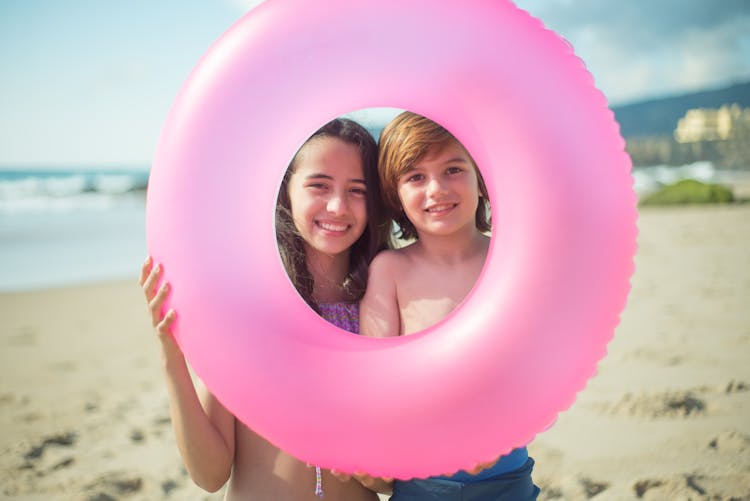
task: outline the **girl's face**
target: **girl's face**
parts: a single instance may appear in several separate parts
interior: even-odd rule
[[[451,142],[438,151],[431,150],[410,170],[401,175],[398,180],[398,195],[406,216],[412,223],[419,234],[440,235],[448,235],[475,225],[475,216],[479,199],[478,178],[471,158],[458,143]]]
[[[333,256],[347,251],[363,233],[367,224],[366,201],[366,189],[362,161],[358,147],[333,137],[320,137],[312,140],[301,149],[295,162],[294,172],[289,179],[288,190],[294,224],[305,242],[308,252],[314,251]]]

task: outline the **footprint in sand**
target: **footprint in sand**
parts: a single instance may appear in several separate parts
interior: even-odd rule
[[[171,479],[169,479],[162,482],[161,485],[162,492],[167,496],[174,490],[178,488],[179,484],[175,481]]]
[[[708,449],[725,452],[738,453],[742,453],[750,451],[750,436],[744,434],[734,430],[729,431],[724,431],[710,441],[708,445]]]
[[[705,401],[699,394],[705,390],[698,389],[683,391],[670,391],[652,394],[646,393],[638,395],[626,394],[616,404],[603,404],[603,410],[611,414],[620,415],[627,415],[635,417],[659,418],[690,417],[705,414],[708,406]]]
[[[95,501],[116,500],[123,496],[131,495],[140,492],[143,488],[143,479],[137,475],[129,474],[125,472],[113,472],[100,477],[93,482],[86,486],[86,491],[90,493],[86,501]]]
[[[647,479],[636,482],[632,487],[638,499],[658,500],[673,499],[693,499],[697,496],[705,496],[708,492],[701,484],[702,476],[695,474],[686,474],[679,477],[667,479]]]
[[[72,432],[66,432],[44,438],[40,444],[34,446],[24,455],[24,459],[32,461],[39,459],[43,456],[45,450],[51,446],[56,446],[69,447],[74,445],[77,439],[76,433]]]
[[[65,451],[58,451],[57,454],[47,455],[47,461],[42,461],[46,450],[51,447],[63,447],[67,448],[71,447],[75,444],[77,437],[75,433],[69,432],[46,437],[39,443],[31,447],[23,456],[23,461],[18,468],[20,471],[27,470],[34,471],[37,476],[43,476],[48,473],[71,467],[75,464],[75,457],[68,455],[63,455]]]
[[[130,440],[134,443],[140,443],[144,441],[145,439],[145,435],[143,431],[139,429],[133,429],[130,434]]]
[[[558,479],[552,482],[537,482],[541,489],[539,497],[539,501],[577,499],[591,499],[610,488],[610,484],[602,481],[597,481],[587,477],[571,478],[573,477],[567,477],[562,479]]]
[[[664,481],[655,479],[649,479],[636,482],[633,487],[636,495],[639,499],[643,497],[647,491],[662,486],[664,483]]]
[[[578,480],[583,489],[584,493],[587,498],[591,498],[595,496],[609,488],[609,484],[605,482],[599,482],[585,477]]]
[[[67,457],[62,460],[58,462],[51,466],[49,470],[52,471],[58,470],[72,466],[75,462],[75,459],[72,457]]]
[[[553,500],[564,499],[564,493],[562,489],[556,486],[542,485],[538,484],[541,489],[538,499],[538,501],[544,501]]]
[[[724,393],[729,394],[744,392],[750,390],[750,385],[742,381],[731,380],[724,388]]]

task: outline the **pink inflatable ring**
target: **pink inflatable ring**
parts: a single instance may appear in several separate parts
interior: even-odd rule
[[[462,470],[528,443],[574,401],[604,355],[626,301],[636,245],[636,203],[627,155],[613,115],[586,69],[565,41],[507,0],[434,1],[430,0],[269,0],[245,16],[210,49],[182,89],[163,129],[151,174],[147,205],[147,246],[174,287],[170,305],[180,314],[173,333],[190,363],[209,389],[242,421],[276,445],[303,460],[324,467],[401,478]],[[494,233],[484,272],[466,302],[445,321],[418,335],[382,340],[351,335],[328,324],[307,307],[294,290],[280,262],[274,236],[274,206],[281,177],[293,154],[312,131],[335,116],[376,105],[408,109],[441,123],[465,145],[482,170],[492,204]]]

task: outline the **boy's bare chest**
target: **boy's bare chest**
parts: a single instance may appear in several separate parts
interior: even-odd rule
[[[459,269],[446,270],[439,274],[416,270],[412,270],[407,276],[402,276],[398,286],[398,298],[403,334],[411,334],[417,332],[437,323],[443,319],[459,306],[474,286],[480,270],[473,267],[463,267]]]

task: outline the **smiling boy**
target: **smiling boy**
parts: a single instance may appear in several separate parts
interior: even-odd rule
[[[371,263],[367,290],[360,304],[360,334],[378,337],[408,335],[423,330],[444,319],[463,301],[473,287],[483,268],[490,242],[489,200],[486,188],[476,165],[466,149],[442,126],[417,114],[405,111],[387,125],[380,136],[378,170],[382,194],[391,219],[400,229],[399,238],[415,241],[405,247],[380,252]],[[492,463],[479,465],[470,472],[459,472],[450,476],[394,482],[392,501],[446,501],[471,499],[475,501],[523,501],[536,499],[539,491],[531,479],[533,461],[523,446]],[[502,416],[498,416],[498,426],[502,426]]]
[[[412,334],[439,322],[461,303],[474,285],[484,265],[490,239],[486,234],[490,229],[487,191],[472,158],[460,143],[443,127],[419,115],[405,112],[394,119],[381,133],[378,171],[383,195],[390,217],[400,228],[399,238],[417,241],[405,247],[381,252],[372,261],[367,291],[361,303],[361,328],[363,334],[378,337]]]

